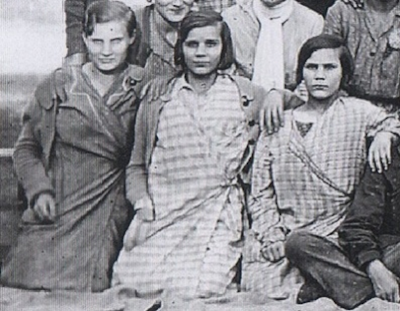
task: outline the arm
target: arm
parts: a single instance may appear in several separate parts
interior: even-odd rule
[[[140,104],[136,119],[134,136],[135,134],[134,144],[129,163],[126,169],[126,196],[133,206],[134,206],[137,201],[147,195],[147,177],[146,154],[146,117],[148,109],[147,107],[148,103],[144,99]]]
[[[399,124],[400,124],[395,115],[391,114],[387,114],[383,109],[372,106],[371,112],[368,118],[369,122],[367,133],[368,136],[374,138],[368,152],[368,161],[370,166],[373,171],[378,171],[379,173],[387,169],[391,161],[391,146],[398,144],[400,135],[399,128]]]
[[[283,90],[273,89],[265,94],[260,115],[260,123],[261,127],[265,126],[267,132],[271,134],[278,131],[284,124],[283,111],[286,110],[293,109],[299,106],[304,104],[304,101],[298,96],[295,93],[285,89]]]
[[[82,61],[86,59],[86,48],[82,39],[84,16],[85,18],[85,11],[90,2],[94,2],[95,1],[83,0],[65,0],[64,7],[66,19],[66,34],[67,56],[66,60],[74,62],[74,61],[83,63]]]
[[[22,129],[18,139],[16,143],[13,158],[14,164],[19,181],[24,189],[28,202],[28,206],[32,208],[35,216],[34,217],[43,222],[54,222],[56,215],[56,208],[54,196],[54,190],[50,179],[47,175],[45,168],[42,161],[43,156],[42,147],[38,138],[38,126],[41,119],[42,109],[38,101],[35,99],[29,103],[24,111]],[[27,221],[35,222],[38,220],[31,219]]]
[[[272,157],[268,149],[268,138],[266,133],[262,133],[258,141],[254,157],[251,196],[248,208],[250,217],[252,222],[252,230],[257,240],[261,243],[262,253],[268,260],[273,261],[280,258],[271,255],[271,246],[277,243],[283,245],[283,243],[278,243],[286,240],[286,234],[288,230],[280,222],[281,217],[278,209],[271,171]]]
[[[329,34],[333,34],[338,36],[342,38],[344,37],[343,32],[343,26],[341,12],[341,11],[347,6],[342,3],[341,4],[339,0],[333,6],[328,9],[325,21],[323,32]]]

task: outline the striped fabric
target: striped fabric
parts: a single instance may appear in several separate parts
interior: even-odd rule
[[[141,295],[152,295],[167,291],[171,295],[186,297],[207,297],[215,295],[223,295],[231,284],[236,272],[235,268],[241,254],[241,250],[243,194],[237,183],[237,177],[248,139],[245,115],[240,105],[238,89],[232,80],[219,76],[210,90],[204,95],[197,95],[182,77],[177,81],[172,92],[172,100],[165,105],[161,113],[157,133],[157,140],[148,174],[148,187],[155,206],[156,220],[147,224],[149,231],[147,240],[142,244],[133,248],[130,252],[122,251],[114,268],[113,282],[134,288]]]
[[[225,9],[226,9],[236,4],[236,0],[200,0],[196,3],[200,11],[201,10],[213,10],[220,13]]]
[[[356,186],[359,182],[366,162],[367,148],[366,138],[383,129],[399,134],[399,123],[394,116],[388,116],[383,110],[367,102],[353,98],[340,98],[325,112],[304,137],[299,134],[291,111],[286,112],[285,125],[278,133],[270,136],[262,135],[256,148],[253,172],[252,198],[249,208],[250,215],[253,221],[252,230],[248,236],[243,269],[243,285],[246,290],[260,291],[272,298],[284,298],[293,297],[302,281],[298,271],[291,266],[285,258],[276,263],[267,262],[260,254],[260,249],[276,241],[284,241],[287,234],[296,229],[307,229],[316,234],[327,236],[333,235],[341,222],[348,206],[351,202]]]

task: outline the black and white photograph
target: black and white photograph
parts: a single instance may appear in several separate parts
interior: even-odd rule
[[[400,311],[400,0],[0,0],[0,310],[9,311],[342,311]]]

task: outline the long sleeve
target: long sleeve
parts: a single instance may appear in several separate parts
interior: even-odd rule
[[[323,32],[329,34],[333,34],[338,36],[344,39],[344,35],[342,19],[343,18],[341,12],[343,11],[342,8],[345,4],[341,3],[341,1],[337,1],[332,7],[328,9],[327,14],[325,20],[324,28]]]
[[[94,0],[65,0],[64,4],[64,8],[66,19],[66,37],[67,53],[67,57],[77,53],[86,53],[86,48],[83,41],[82,36],[85,11],[87,7]]]
[[[251,195],[248,209],[252,224],[252,229],[255,234],[255,237],[265,246],[278,241],[282,241],[286,239],[287,230],[280,222],[280,215],[276,201],[276,196],[273,183],[273,177],[271,171],[271,167],[273,159],[268,149],[268,142],[267,135],[264,131],[260,137],[257,144],[254,158]]]
[[[14,164],[18,179],[25,191],[29,204],[32,204],[35,197],[41,193],[46,192],[55,193],[51,182],[46,172],[42,161],[43,157],[43,150],[38,137],[39,133],[37,127],[41,119],[42,109],[36,99],[34,99],[29,103],[24,111],[22,121],[23,123],[21,132],[15,146],[15,151],[13,156]]]
[[[131,154],[131,158],[126,170],[126,191],[128,200],[133,204],[139,199],[143,197],[147,191],[147,183],[146,150],[146,134],[148,103],[146,102],[142,102],[139,107],[135,125],[135,133],[134,146]]]
[[[377,107],[370,103],[367,102],[365,103],[369,105],[367,131],[367,136],[374,137],[377,133],[382,131],[391,133],[397,136],[398,140],[400,137],[400,123],[395,113],[387,113],[384,109]]]

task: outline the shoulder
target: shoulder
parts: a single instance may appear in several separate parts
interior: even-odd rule
[[[362,99],[354,97],[339,97],[336,102],[342,105],[346,111],[350,114],[363,114],[378,113],[385,110],[374,105],[369,101]]]
[[[154,9],[154,5],[153,4],[146,6],[134,7],[133,10],[135,14],[137,20],[139,24],[142,24],[147,19],[150,14],[150,12]]]
[[[243,5],[247,5],[242,3],[240,4],[238,3],[222,11],[221,15],[227,23],[234,21],[236,21],[242,19],[245,14],[245,12],[243,6]]]
[[[354,16],[358,14],[359,10],[354,9],[352,5],[348,4],[345,3],[340,0],[338,0],[329,8],[327,12],[327,16]]]
[[[323,20],[323,19],[322,15],[295,1],[294,0],[294,4],[293,11],[294,15],[302,19],[305,19],[302,21],[308,21],[306,22],[314,21],[318,21]]]
[[[62,101],[65,100],[66,95],[65,92],[65,87],[68,80],[71,79],[71,74],[73,70],[73,66],[70,67],[58,68],[46,77],[37,87],[34,95],[36,99],[43,108],[47,109],[51,109],[53,105],[53,100],[58,99]]]
[[[143,68],[139,66],[130,64],[128,68],[127,74],[133,81],[137,82],[137,83],[142,81],[144,77],[144,74],[145,72]]]
[[[268,93],[262,87],[255,84],[247,78],[243,76],[233,75],[229,77],[237,84],[240,94],[243,96],[247,97],[248,99],[255,100],[261,100]]]

